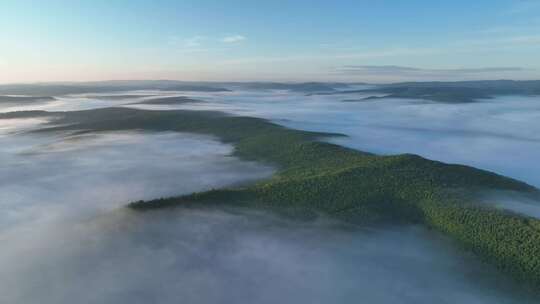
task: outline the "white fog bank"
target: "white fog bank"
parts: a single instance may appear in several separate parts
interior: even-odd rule
[[[368,93],[325,95],[308,95],[288,91],[266,90],[248,91],[237,88],[232,92],[203,93],[199,92],[170,92],[148,91],[118,92],[118,96],[129,95],[133,98],[115,98],[111,95],[102,97],[91,94],[58,97],[44,106],[30,105],[18,108],[0,109],[0,113],[9,110],[34,110],[63,111],[100,108],[114,106],[127,106],[136,108],[165,110],[171,109],[216,110],[240,115],[253,116],[269,119],[286,126],[305,130],[342,133],[350,137],[331,139],[335,143],[365,151],[382,154],[414,153],[431,159],[474,166],[518,179],[540,188],[540,164],[537,160],[540,153],[540,96],[504,96],[473,103],[448,104],[417,100],[389,99],[349,102],[342,100],[359,100],[374,94]],[[206,102],[171,105],[157,105],[133,104],[160,96],[186,96]]]
[[[123,209],[82,221],[70,222],[32,232],[31,226],[25,234],[15,233],[1,235],[1,241],[8,245],[0,255],[0,302],[13,304],[122,303],[138,304],[155,303],[393,303],[421,304],[444,303],[484,304],[503,303],[531,303],[523,296],[509,291],[518,289],[488,267],[481,265],[476,259],[458,252],[444,240],[419,227],[401,227],[366,230],[342,226],[327,220],[300,223],[284,220],[268,214],[238,210],[167,210],[138,213]]]
[[[86,135],[50,134],[24,134],[20,132],[39,126],[42,120],[0,120],[0,242],[5,245],[0,252],[0,303],[20,304],[115,303],[404,303],[408,304],[455,303],[473,304],[494,303],[534,303],[500,274],[472,257],[458,252],[451,243],[420,227],[392,227],[367,230],[341,226],[328,220],[298,223],[257,212],[241,210],[167,210],[139,213],[121,208],[130,201],[191,193],[264,178],[273,174],[273,168],[231,157],[232,146],[221,144],[211,137],[177,133],[112,132]],[[409,100],[381,100],[370,102],[340,102],[340,96],[308,96],[285,92],[261,91],[203,94],[185,94],[208,102],[173,106],[129,105],[137,108],[219,110],[231,113],[266,118],[290,127],[316,131],[345,133],[351,137],[334,141],[357,149],[385,154],[409,152],[435,159],[472,165],[521,179],[540,186],[538,120],[540,105],[531,97],[502,98],[474,104],[438,104]],[[47,106],[46,110],[74,110],[126,104],[146,98],[125,99],[72,96],[58,99]],[[535,212],[520,205],[521,212]]]
[[[54,134],[13,134],[0,136],[0,153],[2,160],[0,167],[0,230],[16,228],[19,222],[40,221],[53,217],[84,215],[86,211],[111,210],[135,200],[181,195],[268,177],[273,173],[273,169],[251,162],[241,161],[231,156],[232,146],[222,144],[209,137],[189,134],[164,133],[111,132],[109,133],[80,135]]]
[[[270,119],[278,123],[289,127],[314,131],[343,133],[350,137],[331,139],[336,143],[364,151],[382,154],[415,153],[430,159],[474,166],[518,179],[540,187],[540,163],[538,159],[540,152],[540,97],[510,96],[499,97],[474,103],[461,103],[453,104],[414,100],[392,99],[381,99],[368,101],[342,102],[346,99],[360,99],[373,94],[349,94],[321,96],[315,95],[310,96],[283,91],[239,91],[231,93],[193,94],[187,96],[209,101],[202,103],[172,106],[138,105],[137,108],[156,109],[180,109],[219,110],[239,115],[254,116]]]

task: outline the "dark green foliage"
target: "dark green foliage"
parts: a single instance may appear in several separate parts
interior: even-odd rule
[[[423,210],[426,224],[436,228],[451,236],[483,259],[498,266],[502,270],[511,274],[523,282],[527,282],[537,290],[540,286],[540,221],[538,220],[471,204],[465,206],[462,201],[454,201],[448,197],[433,196],[419,203]]]

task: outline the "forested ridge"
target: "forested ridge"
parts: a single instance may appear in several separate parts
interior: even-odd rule
[[[476,195],[491,190],[506,190],[537,198],[540,192],[530,185],[486,171],[460,165],[452,165],[430,160],[414,155],[378,156],[319,141],[323,136],[340,136],[335,134],[314,133],[292,130],[258,118],[228,116],[217,112],[185,111],[148,111],[120,108],[50,114],[56,118],[55,125],[41,131],[75,130],[85,132],[139,129],[153,131],[179,131],[213,135],[225,142],[234,144],[236,156],[275,165],[279,170],[274,177],[251,186],[216,190],[180,197],[134,202],[129,206],[136,210],[149,210],[158,208],[207,204],[242,204],[278,210],[299,216],[310,216],[321,213],[359,224],[374,224],[386,222],[423,224],[446,234],[467,249],[522,282],[526,282],[534,289],[540,289],[540,220],[497,209],[485,203],[480,203]]]

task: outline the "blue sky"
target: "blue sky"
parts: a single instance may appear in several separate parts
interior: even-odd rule
[[[289,80],[294,81],[317,80],[386,82],[390,81],[435,79],[444,80],[508,78],[519,79],[540,78],[540,0],[415,1],[307,0],[283,1],[205,0],[163,1],[119,0],[47,0],[2,0],[0,4],[0,82],[125,79],[236,80]]]

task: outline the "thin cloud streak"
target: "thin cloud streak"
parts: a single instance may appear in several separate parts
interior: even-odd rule
[[[474,74],[501,72],[519,72],[527,70],[520,67],[497,67],[475,68],[465,68],[443,69],[427,69],[411,67],[390,65],[383,65],[379,66],[373,65],[348,65],[335,69],[339,72],[350,74],[382,74],[405,75],[416,75],[420,76],[431,75],[451,75]]]
[[[224,43],[237,43],[243,41],[247,39],[245,36],[241,35],[230,35],[232,36],[227,36],[222,38],[221,41]]]

